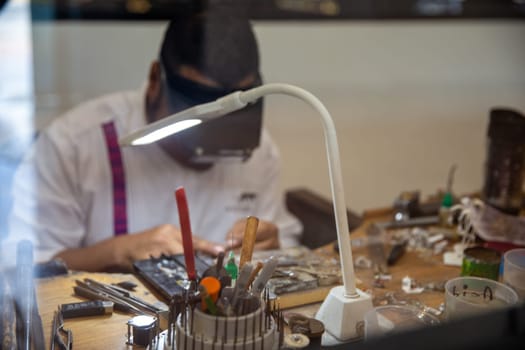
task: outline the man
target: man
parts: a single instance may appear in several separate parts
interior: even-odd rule
[[[19,170],[15,185],[15,197],[10,235],[16,238],[32,236],[37,248],[37,261],[61,257],[71,269],[91,271],[130,270],[134,261],[160,255],[182,253],[182,247],[177,208],[173,193],[176,187],[183,186],[187,195],[194,240],[194,249],[212,255],[241,245],[245,226],[244,218],[252,214],[260,219],[255,249],[272,249],[294,245],[301,228],[298,221],[285,212],[281,196],[278,192],[279,160],[277,149],[266,132],[262,130],[260,144],[247,161],[233,163],[196,161],[186,146],[188,139],[176,134],[155,144],[121,149],[118,145],[118,138],[146,125],[198,103],[208,102],[231,91],[250,88],[260,84],[257,42],[248,20],[220,15],[197,14],[171,21],[162,43],[159,60],[152,61],[145,88],[141,91],[116,93],[84,103],[56,120],[40,134],[31,152]]]

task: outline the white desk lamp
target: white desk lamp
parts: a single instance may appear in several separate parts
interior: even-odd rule
[[[362,325],[365,313],[372,308],[371,298],[368,294],[356,289],[353,263],[347,217],[347,208],[345,203],[342,176],[337,138],[334,123],[329,113],[323,104],[313,95],[307,91],[298,87],[286,84],[275,83],[263,85],[246,91],[238,91],[227,95],[212,102],[195,106],[150,124],[120,139],[120,146],[139,145],[148,144],[183,130],[243,108],[248,104],[254,103],[263,96],[271,94],[283,94],[292,96],[302,99],[318,111],[323,122],[331,188],[335,217],[342,274],[343,285],[333,287],[317,313],[316,318],[323,322],[328,333],[323,336],[323,345],[327,345],[350,341],[361,336],[358,330]]]

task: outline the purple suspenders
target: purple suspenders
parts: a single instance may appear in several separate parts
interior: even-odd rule
[[[128,232],[127,221],[127,205],[126,194],[125,175],[121,152],[118,142],[118,138],[114,122],[107,122],[101,126],[104,132],[112,175],[113,201],[114,231],[114,236],[125,234]]]

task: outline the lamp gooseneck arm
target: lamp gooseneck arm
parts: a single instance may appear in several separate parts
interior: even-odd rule
[[[335,126],[329,112],[318,98],[309,92],[293,85],[276,83],[271,83],[242,92],[238,97],[242,101],[246,103],[253,103],[260,98],[266,95],[273,94],[283,94],[292,96],[300,99],[306,102],[319,112],[323,124],[328,162],[330,182],[334,209],[341,266],[345,297],[358,298],[359,296],[356,290],[355,281],[355,276],[348,225],[347,213],[347,209],[344,197],[344,192],[342,174],[338,144]]]

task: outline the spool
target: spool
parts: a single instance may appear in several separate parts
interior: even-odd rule
[[[201,293],[201,310],[207,310],[214,315],[217,312],[215,304],[217,301],[221,286],[220,282],[217,278],[210,276],[202,278],[199,284],[199,290]]]
[[[206,277],[202,278],[199,284],[205,287],[208,293],[214,302],[217,302],[218,296],[221,288],[221,284],[219,280],[215,277],[209,276],[210,277]]]
[[[310,340],[309,339],[306,335],[299,333],[292,333],[286,335],[283,340],[284,346],[287,349],[300,349],[305,348],[310,344]]]
[[[501,253],[493,249],[478,246],[464,249],[464,254],[461,272],[461,276],[471,276],[487,278],[498,281],[501,258]]]

